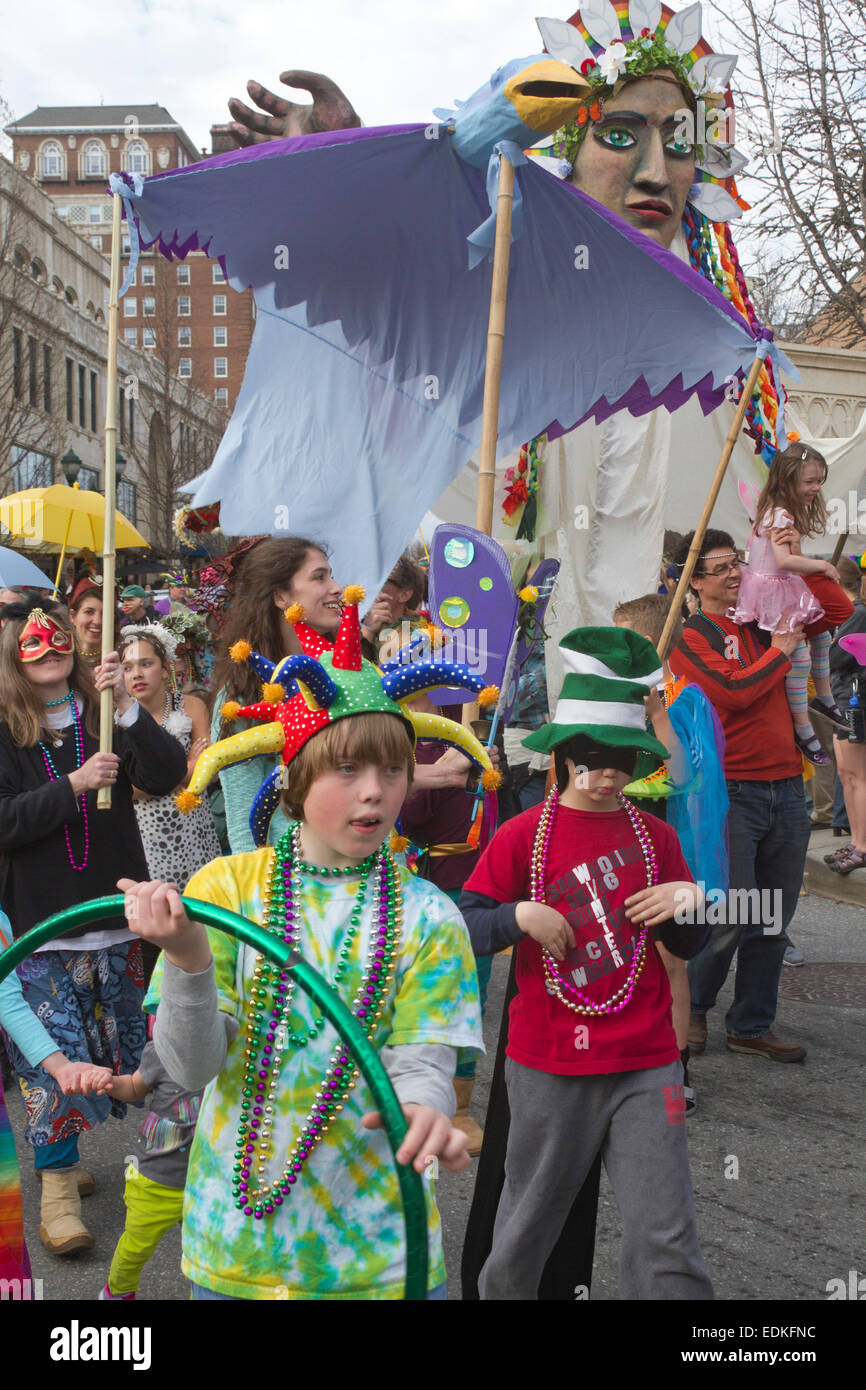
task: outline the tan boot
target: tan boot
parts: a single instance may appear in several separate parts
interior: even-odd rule
[[[40,1239],[47,1250],[56,1255],[64,1255],[93,1248],[94,1239],[81,1221],[81,1208],[78,1187],[78,1173],[75,1168],[63,1170],[43,1170],[41,1209]]]
[[[81,1197],[92,1195],[95,1190],[95,1181],[92,1174],[80,1163],[71,1170],[75,1172],[77,1181],[78,1192]],[[35,1173],[41,1183],[43,1170],[35,1169]]]
[[[464,1078],[454,1077],[454,1087],[457,1100],[457,1111],[453,1120],[454,1127],[462,1131],[468,1139],[468,1152],[470,1156],[477,1156],[481,1151],[483,1140],[483,1131],[469,1112],[469,1106],[474,1085],[474,1078]]]

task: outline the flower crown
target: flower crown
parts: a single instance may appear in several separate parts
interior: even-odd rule
[[[573,164],[591,122],[601,119],[605,97],[617,96],[626,83],[665,70],[670,72],[682,91],[691,115],[696,112],[699,100],[712,115],[706,129],[706,144],[697,138],[691,141],[696,153],[696,177],[689,194],[689,202],[711,221],[726,221],[743,213],[733,180],[747,163],[726,138],[727,121],[713,116],[723,106],[732,106],[728,84],[737,62],[736,56],[715,54],[701,35],[701,4],[695,3],[676,14],[658,0],[588,0],[569,21],[545,18],[536,20],[548,54],[574,67],[590,85],[577,119],[560,129],[553,138],[550,153]]]

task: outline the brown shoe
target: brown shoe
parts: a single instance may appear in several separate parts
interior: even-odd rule
[[[769,1060],[780,1062],[800,1062],[805,1060],[807,1052],[804,1046],[779,1039],[770,1031],[756,1038],[749,1039],[727,1036],[727,1049],[733,1052],[759,1056]]]
[[[707,1039],[707,1022],[706,1015],[692,1012],[689,1021],[687,1043],[691,1055],[699,1055],[705,1051]]]
[[[54,1255],[65,1255],[93,1248],[94,1239],[81,1220],[80,1196],[78,1190],[78,1175],[75,1169],[57,1170],[47,1169],[43,1171],[41,1210],[40,1239],[47,1250]]]
[[[474,1085],[474,1078],[454,1078],[454,1087],[457,1099],[457,1111],[452,1122],[454,1126],[465,1134],[468,1140],[467,1151],[472,1158],[480,1154],[483,1142],[483,1131],[469,1111],[469,1106]]]

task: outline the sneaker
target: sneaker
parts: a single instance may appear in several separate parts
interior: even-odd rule
[[[696,1111],[696,1092],[694,1086],[683,1085],[683,1095],[685,1102],[685,1115],[686,1119]]]
[[[762,1057],[767,1060],[782,1062],[800,1062],[805,1060],[807,1053],[803,1046],[780,1039],[770,1031],[756,1038],[749,1039],[727,1036],[727,1049],[733,1052]]]
[[[706,1015],[692,1012],[690,1016],[687,1041],[690,1054],[699,1055],[705,1051],[707,1039],[707,1022]]]
[[[122,1294],[113,1294],[110,1290],[109,1286],[106,1282],[106,1284],[98,1296],[98,1301],[133,1301],[137,1298],[135,1291]]]
[[[830,763],[830,758],[821,745],[813,731],[810,737],[802,737],[795,727],[794,732],[795,744],[804,757],[814,765],[818,766]]]
[[[630,797],[653,799],[660,799],[668,797],[675,791],[675,787],[668,774],[667,768],[663,763],[655,772],[642,779],[629,783],[624,789],[623,794]]]
[[[783,964],[789,966],[795,967],[804,965],[806,959],[804,954],[801,949],[791,942],[785,950],[783,958]]]

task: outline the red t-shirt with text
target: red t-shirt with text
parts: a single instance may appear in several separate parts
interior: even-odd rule
[[[624,901],[647,885],[644,856],[626,812],[586,812],[559,806],[549,847],[544,901],[565,916],[574,931],[575,949],[557,968],[595,1005],[607,1001],[625,984],[641,930],[625,918]],[[547,989],[540,945],[527,935],[515,946],[518,993],[511,1005],[507,1055],[524,1066],[556,1074],[600,1074],[662,1067],[680,1058],[672,1023],[672,1003],[667,974],[649,931],[644,964],[628,1002],[620,1012],[597,1016],[577,1015]],[[463,887],[508,904],[530,898],[530,862],[542,809],[539,805],[502,824]],[[693,880],[674,831],[655,817],[641,814],[658,860],[658,883]]]

